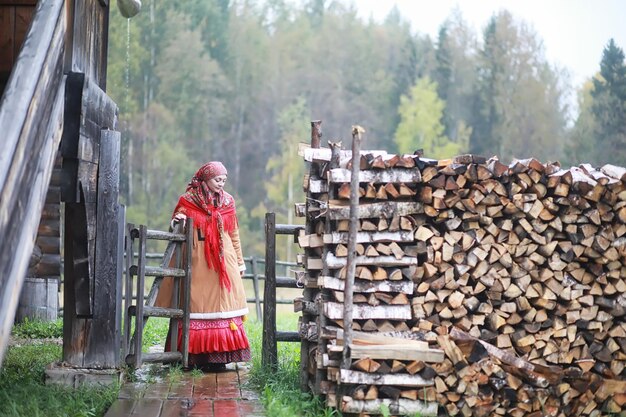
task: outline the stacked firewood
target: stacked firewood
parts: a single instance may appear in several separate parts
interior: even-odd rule
[[[432,344],[416,350],[423,352],[445,350],[446,358],[427,366],[427,383],[416,400],[437,401],[449,415],[545,415],[594,415],[602,411],[618,412],[623,405],[620,381],[626,374],[626,265],[626,169],[609,165],[596,169],[588,165],[563,170],[558,164],[543,164],[534,159],[517,160],[507,166],[497,160],[467,155],[443,161],[375,152],[362,152],[359,176],[360,203],[355,221],[359,221],[354,295],[353,330],[364,333],[393,334],[398,338],[418,337]],[[308,365],[327,370],[326,381],[317,373],[315,387],[341,409],[347,397],[359,402],[371,386],[342,378],[334,363],[340,340],[325,337],[329,329],[342,327],[343,283],[346,276],[347,234],[349,220],[350,164],[347,155],[325,149],[307,149],[303,154],[318,170],[304,180],[308,201],[302,211],[311,227],[299,240],[306,251],[305,264],[315,310],[303,326],[319,340]],[[359,360],[375,360],[379,366],[355,361],[352,368],[364,367],[376,375],[386,375],[411,364],[391,357],[381,361],[364,353]],[[393,389],[377,387],[377,400],[388,399],[396,406],[408,387],[382,382]],[[504,362],[493,351],[531,365],[533,371]],[[554,377],[542,377],[547,386],[537,385],[538,369],[548,369]],[[476,346],[488,346],[489,355],[476,359]],[[454,342],[454,335],[465,334],[463,341]],[[341,400],[334,395],[343,384]]]

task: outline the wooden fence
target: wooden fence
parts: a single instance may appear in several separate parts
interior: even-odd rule
[[[264,290],[260,287],[260,282],[266,280],[265,271],[265,258],[253,256],[244,258],[246,266],[246,271],[243,276],[243,279],[252,281],[253,291],[253,295],[247,298],[247,303],[256,305],[254,309],[258,320],[262,320],[262,305],[264,302],[262,291]],[[298,270],[303,269],[294,262],[276,260],[276,265],[277,269],[276,274],[277,287],[288,288],[299,288],[293,277],[292,269],[298,268]],[[146,257],[149,261],[156,262],[162,258],[163,254],[159,253],[147,253]],[[293,305],[293,299],[276,299],[274,304]]]

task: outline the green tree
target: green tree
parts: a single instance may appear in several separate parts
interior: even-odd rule
[[[156,65],[155,72],[160,80],[159,90],[156,99],[172,112],[179,129],[174,140],[196,157],[198,163],[205,162],[207,158],[213,159],[217,146],[212,139],[218,135],[220,122],[227,116],[227,99],[229,92],[229,84],[218,63],[204,50],[200,31],[184,29],[189,26],[182,20],[181,27],[169,40],[162,52],[161,58]],[[184,17],[172,13],[170,20],[175,21]]]
[[[524,24],[517,23],[509,12],[504,11],[493,17],[484,31],[484,45],[480,53],[478,63],[478,83],[475,96],[474,115],[471,122],[473,130],[470,140],[470,152],[489,156],[495,154],[506,160],[531,156],[543,159],[558,159],[562,154],[566,108],[563,103],[563,88],[558,70],[550,66],[546,61],[541,44],[534,32]]]
[[[593,81],[594,87],[591,93],[593,99],[591,108],[595,121],[594,129],[596,157],[596,163],[603,163],[610,162],[622,166],[626,165],[626,69],[623,50],[616,45],[612,38],[604,49],[600,66],[600,73]]]
[[[464,151],[464,144],[452,141],[443,134],[444,128],[441,120],[445,104],[437,95],[437,84],[426,78],[420,78],[410,90],[409,96],[401,96],[399,111],[401,120],[395,134],[396,143],[399,151],[403,153],[412,153],[416,150],[422,148],[426,157],[431,158],[448,158]]]
[[[436,53],[437,68],[433,73],[433,80],[437,82],[439,97],[447,103],[444,110],[443,121],[446,135],[457,142],[464,142],[468,140],[468,135],[472,132],[468,124],[471,119],[472,99],[476,81],[476,74],[475,70],[477,45],[476,36],[469,28],[463,19],[458,8],[451,15],[441,26],[438,39]]]
[[[281,133],[279,152],[268,160],[266,170],[268,179],[265,183],[266,197],[265,202],[255,209],[255,215],[259,217],[264,216],[265,212],[269,211],[276,212],[277,222],[292,224],[296,223],[294,216],[294,203],[303,202],[305,198],[302,185],[305,167],[302,159],[298,154],[298,147],[303,138],[307,138],[307,127],[310,120],[310,112],[305,100],[300,97],[293,103],[284,108],[278,115],[278,123]],[[292,243],[283,247],[282,259],[291,260],[294,249]],[[302,219],[297,219],[298,223],[302,223]]]
[[[579,112],[578,116],[573,127],[568,133],[568,140],[565,147],[565,158],[563,162],[568,165],[576,165],[582,163],[597,163],[598,159],[596,155],[594,129],[595,131],[595,120],[591,109],[592,107],[593,98],[591,93],[593,89],[593,83],[590,79],[582,87],[578,93],[577,99]]]

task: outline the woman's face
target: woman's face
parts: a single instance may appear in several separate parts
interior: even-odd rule
[[[211,192],[216,193],[222,190],[223,190],[224,187],[227,179],[227,175],[219,175],[207,181],[206,182],[206,183]]]

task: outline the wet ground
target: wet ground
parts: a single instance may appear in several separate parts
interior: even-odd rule
[[[199,371],[189,372],[171,372],[161,375],[152,368],[145,367],[137,373],[137,382],[128,382],[122,386],[118,398],[106,413],[104,417],[123,417],[127,416],[158,417],[206,416],[211,417],[250,417],[265,416],[263,407],[259,400],[258,395],[247,386],[248,366],[244,364],[229,364],[225,371],[205,373]]]

